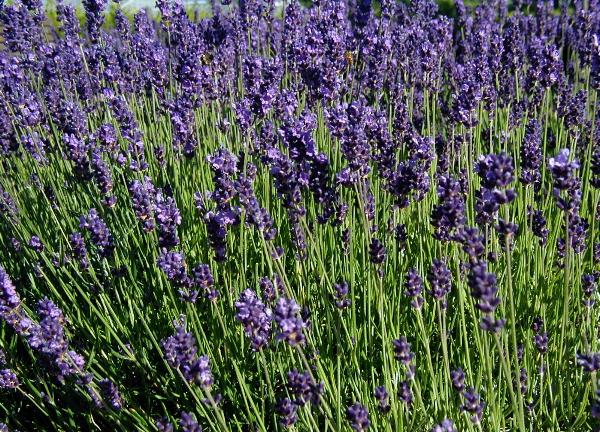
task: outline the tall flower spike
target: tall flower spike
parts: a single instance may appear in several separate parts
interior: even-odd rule
[[[348,408],[346,414],[351,427],[357,432],[361,432],[365,431],[369,428],[370,424],[368,409],[361,404],[357,402]]]
[[[263,302],[259,299],[254,291],[246,289],[235,303],[237,313],[235,317],[244,326],[244,330],[252,345],[252,348],[255,352],[260,350],[269,343],[271,336],[271,331],[272,313],[271,309],[265,306]]]
[[[300,307],[295,300],[288,298],[280,297],[273,312],[275,322],[279,325],[279,332],[276,336],[277,340],[285,340],[290,346],[303,345],[305,342],[304,330],[307,326],[307,324],[300,315]]]

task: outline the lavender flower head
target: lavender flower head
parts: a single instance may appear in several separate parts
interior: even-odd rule
[[[80,216],[80,228],[87,230],[90,234],[92,241],[96,247],[101,257],[107,258],[113,255],[114,247],[114,240],[112,235],[104,221],[100,217],[95,209],[92,208],[87,215]]]
[[[292,299],[280,296],[274,310],[274,319],[279,327],[279,332],[276,336],[277,340],[285,340],[290,346],[303,345],[305,342],[305,337],[303,332],[307,325],[307,324],[300,315],[300,306]]]
[[[424,300],[421,294],[423,290],[423,281],[415,268],[411,268],[406,275],[406,279],[404,283],[404,295],[411,298],[411,306],[416,309],[418,309],[423,305]]]
[[[209,389],[213,383],[213,378],[209,359],[206,355],[198,357],[197,353],[196,340],[192,334],[185,331],[184,326],[176,326],[176,333],[163,340],[161,344],[163,348],[166,361],[172,368],[180,370],[185,378],[191,382],[195,382],[204,388]]]
[[[259,299],[254,291],[246,289],[235,303],[237,313],[235,317],[244,326],[244,330],[246,334],[250,339],[253,351],[258,351],[268,344],[271,336],[272,311]]]
[[[448,419],[444,419],[441,423],[437,425],[432,428],[431,432],[457,432],[457,430],[452,420]]]
[[[351,300],[347,298],[349,290],[348,288],[348,284],[346,281],[334,284],[334,291],[335,289],[334,295],[336,307],[339,309],[344,309],[348,308],[351,304]]]
[[[15,372],[10,369],[0,369],[0,389],[12,389],[17,388],[20,384],[17,376]]]
[[[353,429],[358,432],[366,431],[370,425],[368,409],[361,404],[357,402],[348,408],[346,412],[348,421]]]
[[[314,405],[318,405],[322,394],[324,390],[324,383],[316,383],[309,372],[300,372],[294,369],[294,370],[288,372],[287,377],[288,378],[287,385],[290,394],[294,396],[294,403],[299,406],[304,406],[307,402],[311,402]]]
[[[452,286],[452,275],[444,259],[434,259],[429,273],[427,276],[430,288],[428,292],[435,299],[442,302],[441,304],[444,309],[447,303],[445,298],[450,293]]]

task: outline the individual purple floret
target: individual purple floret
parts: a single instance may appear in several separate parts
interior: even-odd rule
[[[285,340],[290,346],[303,345],[305,342],[304,330],[307,326],[307,324],[300,315],[300,306],[292,299],[284,297],[280,297],[273,311],[274,319],[279,327],[279,332],[276,337],[277,340]]]
[[[351,304],[351,300],[347,298],[349,290],[348,288],[348,284],[346,281],[334,284],[334,291],[335,289],[334,295],[336,307],[339,309],[344,309],[348,308]]]
[[[311,402],[314,405],[318,405],[324,390],[324,382],[316,383],[309,372],[300,372],[295,369],[288,372],[287,377],[287,387],[290,393],[294,398],[293,402],[299,406],[304,406],[307,402]]]
[[[112,256],[114,249],[114,241],[113,237],[104,221],[100,217],[95,209],[91,209],[88,214],[80,217],[80,228],[87,230],[90,234],[92,242],[96,247],[101,257],[107,258]]]
[[[347,418],[351,426],[355,431],[359,432],[366,431],[370,425],[368,409],[361,404],[357,402],[348,408],[346,412]]]
[[[206,356],[197,356],[196,340],[192,334],[185,331],[184,327],[180,325],[176,327],[176,333],[161,341],[166,361],[172,368],[179,369],[187,381],[198,383],[202,387],[208,389],[213,383],[213,378],[210,366],[209,358]]]
[[[423,305],[424,300],[422,296],[423,286],[423,280],[414,267],[407,272],[406,277],[404,284],[404,295],[411,298],[411,306],[416,309],[418,309]]]
[[[246,289],[235,303],[237,312],[235,318],[243,325],[246,336],[249,337],[254,351],[259,351],[270,342],[271,334],[272,311],[259,299],[254,291]]]
[[[117,386],[109,379],[102,379],[99,383],[100,388],[102,392],[103,397],[107,404],[113,409],[119,411],[123,406],[123,401],[120,394]]]
[[[278,401],[276,407],[276,412],[280,418],[279,422],[281,426],[285,427],[289,427],[294,425],[297,421],[297,414],[298,406],[289,399],[285,398]]]
[[[378,403],[378,408],[380,413],[385,414],[389,412],[391,408],[389,404],[389,395],[384,385],[376,387],[374,392],[374,396]]]
[[[17,376],[15,372],[10,369],[2,369],[0,372],[0,389],[12,389],[17,388],[20,384]]]
[[[183,432],[202,432],[202,427],[198,423],[194,414],[186,412],[182,412],[181,417],[179,423],[181,427]]]

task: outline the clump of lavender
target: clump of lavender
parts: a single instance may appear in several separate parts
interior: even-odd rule
[[[161,345],[164,351],[164,356],[167,362],[172,368],[180,370],[186,380],[196,383],[207,390],[211,387],[214,381],[210,365],[210,360],[206,355],[198,356],[197,352],[196,341],[193,335],[185,330],[184,325],[176,325],[175,334],[161,341]]]
[[[285,341],[291,346],[304,345],[305,341],[304,329],[307,327],[307,324],[300,314],[300,307],[293,298],[280,297],[277,302],[273,312],[273,317],[279,328],[279,331],[275,339]]]
[[[235,318],[243,325],[246,336],[249,337],[253,350],[257,352],[269,343],[271,336],[272,311],[259,299],[254,291],[246,289],[235,303],[237,312]]]
[[[346,412],[347,418],[351,426],[355,431],[360,432],[365,431],[369,428],[370,424],[369,415],[367,408],[361,404],[357,402],[348,408]]]

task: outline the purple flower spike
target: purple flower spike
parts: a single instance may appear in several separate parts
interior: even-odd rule
[[[16,388],[20,385],[19,381],[15,372],[9,369],[2,369],[0,372],[0,389],[12,389]]]
[[[123,407],[123,401],[119,392],[118,388],[111,380],[107,379],[102,379],[99,383],[104,399],[111,408],[117,411]]]
[[[416,309],[418,309],[423,305],[424,300],[421,294],[423,290],[423,281],[416,269],[413,268],[408,271],[404,285],[404,295],[411,298],[411,306]]]
[[[270,342],[271,334],[272,311],[259,299],[254,291],[246,289],[235,303],[237,313],[235,317],[244,326],[244,330],[246,334],[250,339],[253,351],[259,351]]]
[[[348,408],[346,414],[351,427],[358,432],[366,431],[370,425],[368,409],[358,402]]]
[[[177,326],[175,334],[160,342],[164,350],[167,363],[173,368],[181,371],[186,380],[197,383],[202,387],[208,389],[213,383],[213,378],[208,357],[204,356],[197,356],[196,340],[192,334],[188,332],[181,326]]]
[[[276,411],[280,418],[279,423],[284,427],[289,427],[294,425],[297,421],[297,412],[298,406],[289,399],[285,398],[286,399],[279,400],[276,407]]]
[[[441,423],[433,427],[434,428],[430,431],[433,432],[457,432],[457,430],[455,426],[453,421],[449,419],[444,419]]]
[[[280,297],[276,305],[274,311],[274,320],[278,325],[280,330],[276,337],[277,339],[286,341],[290,346],[303,345],[305,342],[304,330],[307,326],[307,324],[300,315],[300,307],[295,300],[283,297]]]
[[[80,217],[80,228],[89,231],[93,243],[96,247],[101,257],[107,258],[112,256],[114,249],[114,240],[106,224],[100,217],[95,209],[91,209],[88,214]]]

